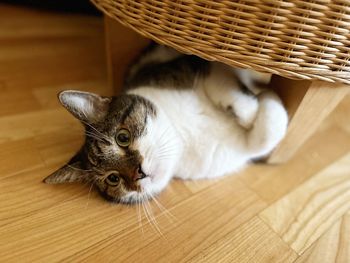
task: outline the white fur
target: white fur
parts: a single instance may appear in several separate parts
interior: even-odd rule
[[[150,180],[141,182],[144,189],[151,193],[160,192],[167,184],[172,177],[187,179],[214,178],[237,171],[254,158],[262,157],[270,152],[278,144],[285,134],[288,120],[286,112],[279,98],[272,91],[264,91],[256,98],[240,92],[234,77],[228,67],[217,64],[210,75],[202,81],[198,81],[194,89],[185,89],[179,90],[148,87],[142,87],[129,91],[130,94],[136,94],[144,97],[153,102],[157,110],[157,116],[149,121],[147,125],[147,134],[138,141],[137,147],[145,159],[142,165],[144,171],[150,175]],[[229,105],[231,107],[236,117],[225,110]]]

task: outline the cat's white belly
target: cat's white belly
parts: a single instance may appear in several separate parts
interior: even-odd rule
[[[208,118],[206,122],[213,125],[208,125],[206,129],[196,135],[191,136],[191,142],[186,145],[175,176],[184,179],[189,179],[212,178],[220,176],[237,171],[250,159],[242,147],[240,139],[237,135],[237,131],[234,131],[232,125],[221,123],[220,131],[216,128],[218,123],[215,119],[208,121]],[[234,118],[226,120],[229,122],[234,122]]]
[[[238,170],[244,166],[248,160],[248,158],[244,156],[240,156],[233,150],[226,149],[228,147],[217,145],[213,146],[209,145],[208,146],[205,152],[194,152],[189,151],[185,154],[177,171],[175,177],[186,179],[197,179],[212,178],[221,176],[238,171]]]

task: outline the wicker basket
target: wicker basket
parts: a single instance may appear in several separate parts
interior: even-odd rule
[[[127,0],[92,0],[95,5],[107,15],[145,36],[163,44],[171,46],[182,52],[194,54],[209,60],[216,60],[236,67],[251,68],[259,71],[268,72],[290,78],[299,79],[317,79],[334,82],[338,81],[350,84],[350,0],[248,0],[244,1],[222,0],[141,0],[137,1]]]

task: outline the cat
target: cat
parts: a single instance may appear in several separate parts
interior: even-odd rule
[[[89,182],[94,184],[105,200],[122,203],[136,203],[144,201],[161,192],[174,177],[184,179],[196,179],[213,178],[237,172],[252,160],[266,156],[272,151],[285,135],[288,123],[287,113],[279,97],[272,90],[260,90],[256,75],[247,70],[235,69],[217,62],[210,62],[195,56],[184,55],[168,47],[153,45],[138,58],[128,71],[124,85],[125,89],[121,95],[113,97],[103,97],[96,94],[81,91],[67,90],[60,93],[58,97],[61,103],[70,113],[84,124],[86,133],[85,143],[77,154],[65,165],[46,178],[44,182],[49,184],[79,182]]]

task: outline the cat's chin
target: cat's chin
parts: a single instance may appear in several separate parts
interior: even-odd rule
[[[102,197],[107,201],[112,203],[127,204],[136,204],[146,202],[153,199],[156,196],[165,188],[166,184],[153,183],[152,177],[148,176],[148,177],[141,180],[140,185],[141,190],[139,191],[131,191],[126,194],[123,196],[114,197],[102,191],[98,188],[97,189]]]
[[[136,204],[140,203],[145,202],[151,199],[152,196],[148,194],[142,192],[138,192],[135,191],[131,192],[130,192],[126,195],[120,198],[119,203],[126,204]]]
[[[107,202],[119,204],[136,204],[148,201],[148,200],[152,199],[152,195],[146,193],[134,191],[128,193],[122,197],[114,197],[107,194],[103,192],[100,192],[100,194]]]
[[[140,185],[142,190],[140,192],[136,191],[132,191],[128,193],[119,199],[117,202],[127,204],[135,204],[145,202],[154,199],[154,197],[158,195],[166,186],[168,184],[169,180],[157,180],[157,177],[149,176],[148,177],[143,179],[140,183],[142,183]]]

